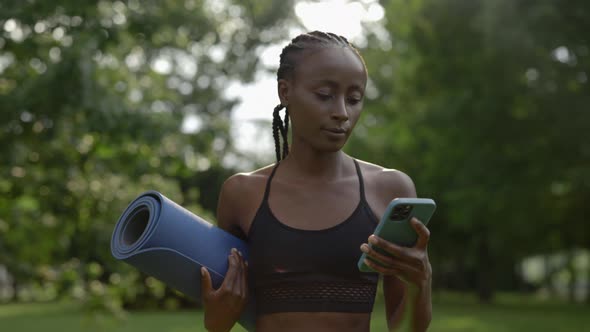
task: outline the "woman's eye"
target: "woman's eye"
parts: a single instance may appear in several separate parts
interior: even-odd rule
[[[320,100],[324,101],[328,101],[328,100],[332,99],[332,95],[323,93],[316,93],[316,94]]]
[[[349,98],[348,101],[349,104],[354,105],[355,105],[361,102],[362,99],[360,98]]]

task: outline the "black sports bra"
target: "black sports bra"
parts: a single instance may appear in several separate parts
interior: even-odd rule
[[[367,273],[358,271],[357,262],[361,255],[360,247],[373,232],[377,224],[377,219],[367,204],[362,176],[358,162],[354,160],[360,186],[360,202],[350,217],[335,226],[320,230],[306,230],[294,228],[282,223],[273,215],[268,203],[271,181],[279,165],[275,166],[267,182],[264,198],[254,218],[248,234],[249,250],[249,275],[250,285],[255,294],[257,315],[280,312],[372,312],[378,280],[378,273]]]

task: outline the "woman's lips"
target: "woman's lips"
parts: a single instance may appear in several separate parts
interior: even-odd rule
[[[347,131],[343,128],[324,128],[323,130],[326,134],[327,136],[333,138],[331,139],[336,139],[341,140],[339,139],[344,139],[346,136]]]
[[[325,130],[332,133],[337,134],[345,134],[346,132],[347,131],[343,128],[327,128],[323,129]]]

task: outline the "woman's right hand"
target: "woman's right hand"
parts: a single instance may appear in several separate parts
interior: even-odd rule
[[[240,316],[246,304],[248,287],[247,286],[247,264],[240,253],[234,248],[228,258],[229,262],[229,267],[225,277],[222,283],[218,289],[213,288],[210,274],[205,267],[201,268],[202,279],[201,283],[201,287],[204,310],[204,318],[205,327],[208,331],[215,332],[229,332]]]

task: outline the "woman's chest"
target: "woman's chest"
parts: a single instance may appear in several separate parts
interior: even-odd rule
[[[367,242],[368,237],[374,232],[375,223],[365,217],[362,211],[355,211],[350,218],[330,228],[317,231],[309,231],[292,228],[269,216],[269,219],[259,219],[249,238],[252,269],[257,274],[263,274],[287,272],[292,273],[320,272],[342,274],[358,274],[357,262],[361,255],[360,245]]]

